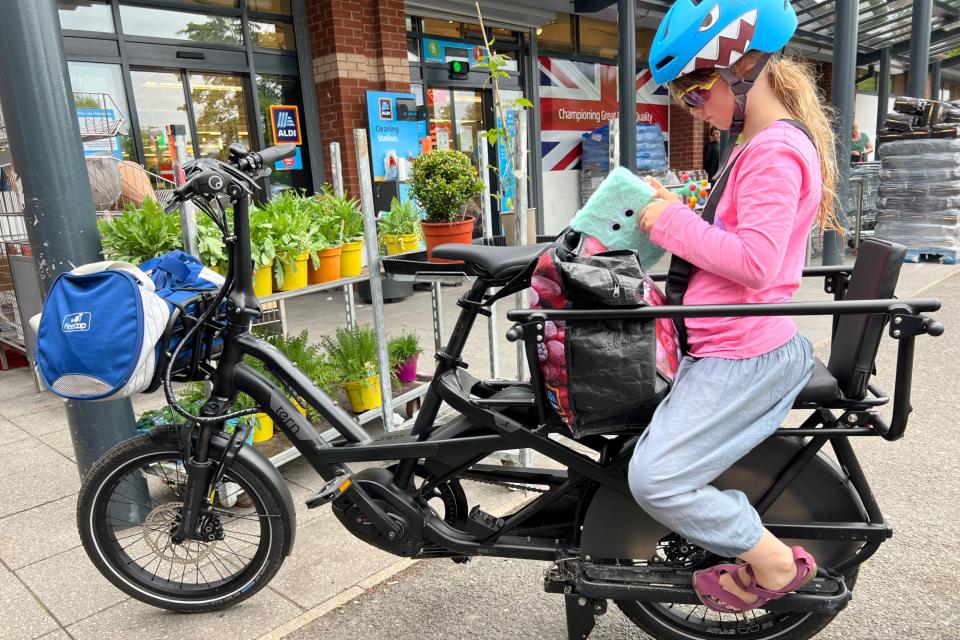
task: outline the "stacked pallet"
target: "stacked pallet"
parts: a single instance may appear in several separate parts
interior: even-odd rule
[[[960,101],[952,103],[902,96],[894,99],[894,111],[888,114],[884,121],[884,128],[877,133],[878,144],[893,141],[938,138],[955,138],[960,136]]]

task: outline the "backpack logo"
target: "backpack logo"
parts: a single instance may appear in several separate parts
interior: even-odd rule
[[[90,329],[92,317],[90,312],[80,312],[78,313],[72,313],[65,316],[62,323],[62,332],[72,332],[87,331]]]

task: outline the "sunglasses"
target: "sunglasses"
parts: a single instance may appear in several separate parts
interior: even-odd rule
[[[712,75],[685,89],[678,97],[690,108],[702,108],[709,99],[711,94],[711,90],[719,78],[719,74],[712,74]]]

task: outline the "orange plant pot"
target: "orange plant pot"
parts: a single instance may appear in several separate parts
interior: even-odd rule
[[[311,259],[308,269],[308,284],[319,284],[336,280],[341,277],[341,257],[342,247],[338,246],[320,251],[318,252],[319,266],[315,269]]]
[[[475,219],[471,216],[461,221],[448,223],[435,223],[425,222],[421,223],[428,256],[428,261],[436,263],[457,263],[462,261],[457,261],[435,258],[431,255],[433,248],[440,245],[454,243],[471,244]]]

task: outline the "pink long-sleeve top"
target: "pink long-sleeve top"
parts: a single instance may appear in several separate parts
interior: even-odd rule
[[[818,211],[822,192],[822,180],[817,151],[805,133],[786,122],[776,122],[761,132],[747,145],[737,150],[741,155],[733,167],[725,189],[718,203],[714,224],[710,225],[681,203],[666,208],[651,230],[651,241],[694,265],[684,301],[686,305],[789,302],[800,285],[808,235]],[[795,335],[797,326],[791,317],[685,318],[690,354],[695,357],[748,358],[769,352],[783,345]]]

